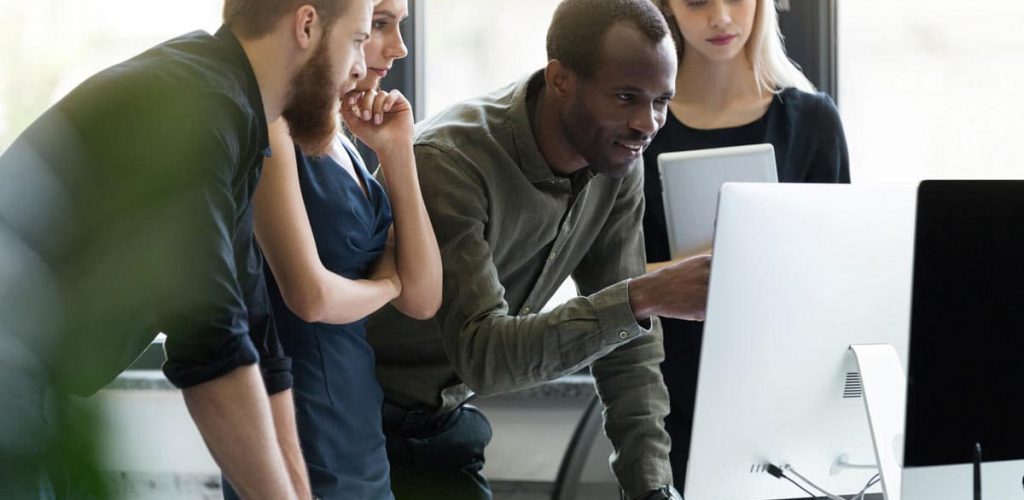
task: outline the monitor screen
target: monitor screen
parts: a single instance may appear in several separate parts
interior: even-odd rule
[[[1024,459],[1024,404],[1019,400],[1024,379],[1024,181],[926,181],[919,186],[910,335],[904,465],[908,467],[972,463],[974,443],[981,442],[984,462]]]

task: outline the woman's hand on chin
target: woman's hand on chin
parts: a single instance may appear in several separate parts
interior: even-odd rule
[[[345,95],[341,104],[341,115],[347,127],[351,132],[380,156],[387,149],[393,147],[407,147],[411,144],[414,131],[414,119],[411,105],[399,90],[386,91],[372,89],[370,90],[355,90]]]

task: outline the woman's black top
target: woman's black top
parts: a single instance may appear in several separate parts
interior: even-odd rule
[[[665,124],[644,154],[646,210],[644,224],[648,262],[660,262],[670,260],[660,178],[658,173],[657,158],[661,153],[766,143],[771,143],[775,149],[779,182],[846,183],[850,182],[848,150],[837,108],[825,93],[810,93],[791,88],[783,91],[774,98],[767,111],[761,118],[747,125],[721,129],[696,129],[683,124],[671,112]]]
[[[647,262],[663,262],[671,259],[669,248],[661,185],[656,158],[660,153],[766,143],[774,145],[779,182],[846,183],[850,181],[848,150],[837,107],[825,93],[810,93],[790,88],[776,95],[765,114],[758,120],[742,126],[719,129],[695,129],[684,124],[670,113],[666,123],[644,154],[646,207],[644,225]],[[673,444],[670,455],[675,483],[681,489],[685,479],[686,462],[688,458],[703,323],[662,318],[666,358],[661,367],[670,396],[671,412],[665,422]]]

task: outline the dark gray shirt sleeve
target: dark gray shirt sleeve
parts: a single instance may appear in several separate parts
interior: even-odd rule
[[[178,260],[182,280],[176,285],[180,302],[163,317],[161,328],[167,336],[165,347],[167,358],[162,370],[177,387],[187,387],[217,378],[241,366],[256,363],[259,357],[251,335],[250,313],[246,298],[260,290],[246,292],[238,278],[247,270],[238,268],[248,263],[240,257],[253,252],[255,248],[235,248],[252,239],[236,233],[245,230],[243,206],[249,200],[238,196],[238,178],[248,166],[242,156],[244,132],[249,129],[245,114],[228,101],[216,112],[205,113],[202,120],[188,125],[199,130],[181,134],[192,144],[180,144],[175,137],[168,137],[167,148],[178,151],[173,157],[184,163],[180,168],[195,173],[196,182],[183,185],[179,207],[192,223],[183,227],[184,234],[180,235],[181,249],[190,257]]]
[[[230,195],[230,184],[221,176],[212,179],[195,201],[195,231],[210,240],[196,243],[194,266],[181,269],[195,292],[194,301],[178,311],[167,315],[163,328],[167,336],[165,348],[168,357],[162,369],[170,381],[179,387],[187,387],[219,377],[242,365],[255,363],[258,359],[255,347],[249,336],[248,311],[237,277],[237,272],[230,232],[236,211]]]
[[[597,391],[605,407],[605,430],[615,449],[611,465],[627,498],[634,498],[650,490],[672,483],[672,474],[669,460],[670,440],[662,422],[669,412],[669,399],[659,366],[664,358],[661,325],[654,317],[650,334],[641,336],[619,347],[593,362],[591,370],[596,382]],[[644,241],[642,226],[644,206],[642,165],[637,165],[623,181],[623,187],[614,203],[609,218],[573,275],[581,294],[590,295],[614,283],[623,283],[618,302],[622,317],[633,320],[625,280],[643,274],[645,270]]]

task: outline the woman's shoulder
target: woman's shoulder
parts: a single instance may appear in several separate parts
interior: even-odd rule
[[[784,89],[777,94],[777,99],[793,119],[817,122],[824,120],[829,121],[837,121],[839,116],[838,110],[834,101],[827,93],[818,91],[810,92],[791,87]]]

